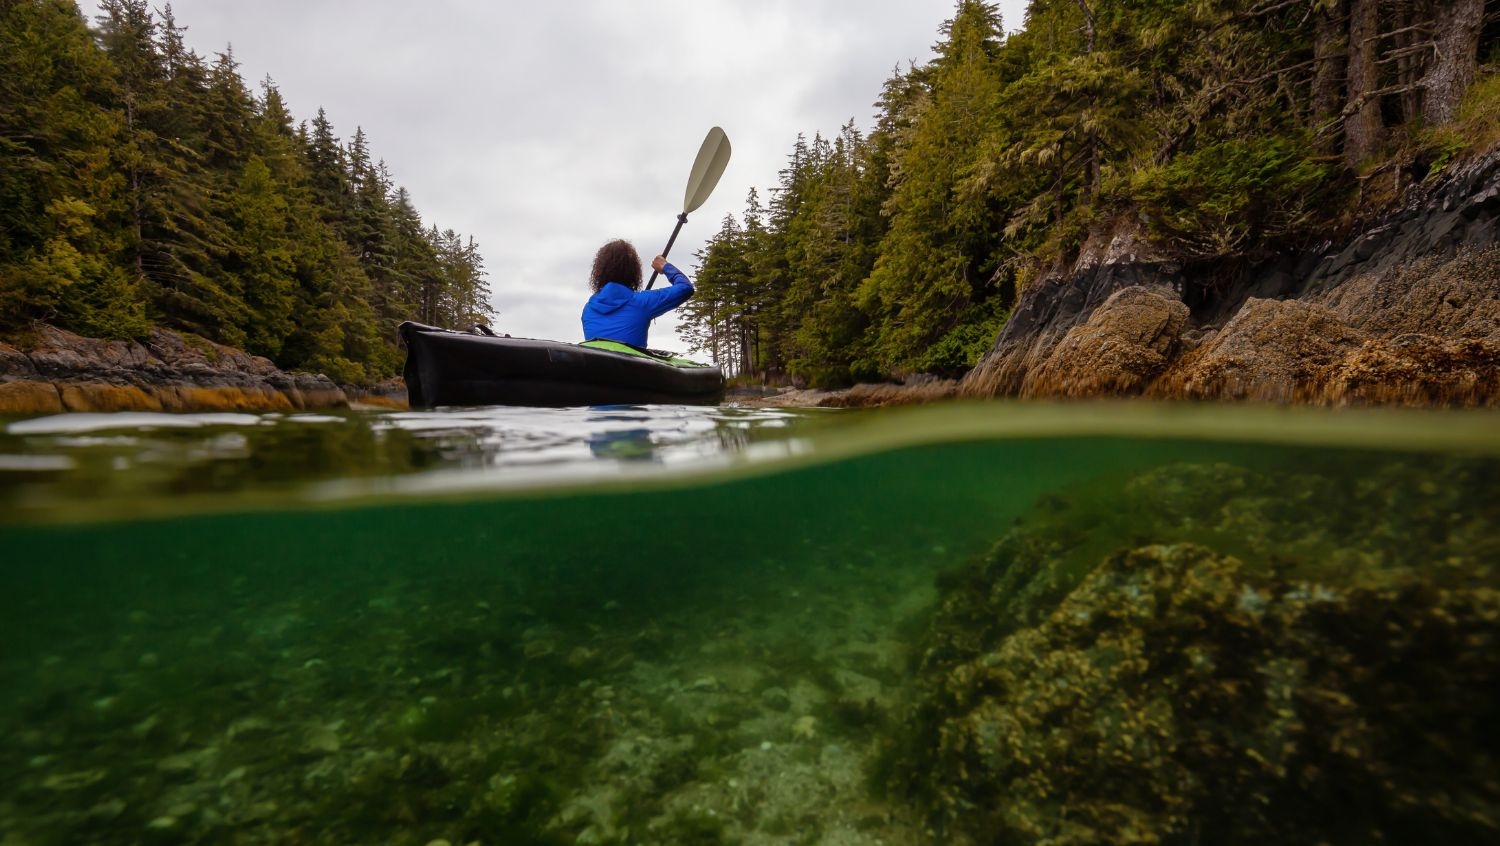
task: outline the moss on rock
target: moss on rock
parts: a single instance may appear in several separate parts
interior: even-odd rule
[[[1181,465],[1136,478],[1107,501],[1134,503],[1113,518],[1133,525],[1134,535],[1109,528],[1097,534],[1140,542],[1102,555],[1090,545],[1101,518],[1086,498],[1050,502],[952,585],[927,640],[908,738],[893,783],[926,802],[946,837],[959,841],[1036,843],[1461,842],[1494,839],[1500,802],[1500,651],[1500,594],[1494,583],[1496,492],[1492,465],[1469,465],[1448,475],[1449,487],[1423,483],[1397,465],[1380,467],[1339,486],[1309,473],[1260,473],[1227,465]]]

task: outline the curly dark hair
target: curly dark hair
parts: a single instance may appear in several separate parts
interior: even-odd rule
[[[628,241],[617,239],[607,243],[598,250],[592,267],[591,282],[593,291],[598,292],[606,283],[613,282],[624,285],[632,290],[637,290],[641,287],[642,268],[641,261],[635,248]]]

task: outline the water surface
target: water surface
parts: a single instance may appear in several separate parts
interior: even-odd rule
[[[1374,485],[1384,500],[1425,502],[1423,537],[1395,538],[1386,547],[1418,553],[1463,539],[1481,562],[1500,552],[1488,502],[1457,503],[1443,491],[1493,491],[1500,429],[1489,415],[1296,412],[1259,409],[987,404],[877,413],[686,408],[490,409],[327,415],[69,415],[8,422],[0,435],[0,636],[0,771],[0,843],[262,842],[945,843],[963,825],[934,812],[932,795],[961,794],[953,784],[916,785],[901,768],[925,754],[908,718],[928,694],[919,669],[941,665],[930,626],[963,597],[954,579],[1021,537],[1049,538],[1051,559],[1087,566],[1146,543],[1202,543],[1281,573],[1369,554],[1343,531],[1361,516],[1339,510]],[[1151,515],[1205,502],[1207,515],[1159,522]],[[1465,579],[1492,587],[1493,571],[1464,559]]]

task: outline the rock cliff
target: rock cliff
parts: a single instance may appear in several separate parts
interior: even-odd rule
[[[153,330],[144,342],[89,339],[50,326],[41,326],[25,349],[0,343],[0,414],[28,414],[101,411],[204,411],[223,410],[278,411],[346,407],[349,401],[340,387],[324,375],[281,372],[269,360],[198,338],[161,329]]]
[[[959,386],[963,396],[1077,397],[1143,395],[1152,397],[1344,404],[1470,406],[1500,403],[1500,149],[1408,188],[1400,202],[1341,239],[1256,260],[1192,264],[1171,259],[1152,246],[1137,219],[1121,219],[1095,232],[1071,267],[1042,277],[1023,292],[1012,317],[987,355]]]

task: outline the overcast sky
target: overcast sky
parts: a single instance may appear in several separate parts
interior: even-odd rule
[[[693,258],[728,213],[740,214],[749,187],[761,188],[763,202],[799,132],[833,134],[851,117],[864,132],[873,125],[873,104],[895,65],[929,61],[943,21],[952,16],[954,0],[561,0],[539,3],[439,0],[172,0],[172,8],[190,46],[210,59],[230,45],[252,90],[269,74],[298,118],[310,119],[321,105],[345,141],[360,127],[429,223],[475,237],[486,260],[498,330],[525,337],[581,341],[580,314],[594,251],[610,237],[631,239],[646,262],[662,249],[676,221],[692,161],[709,127],[722,125],[733,146],[733,159],[710,201],[691,216],[669,258],[692,274]],[[685,349],[670,317],[655,323],[652,346]],[[1026,0],[999,2],[1007,31],[1021,27]]]

